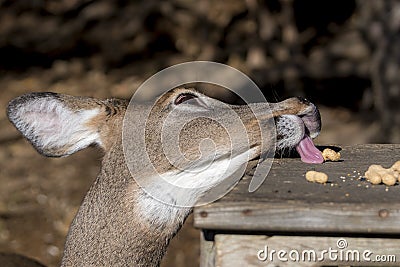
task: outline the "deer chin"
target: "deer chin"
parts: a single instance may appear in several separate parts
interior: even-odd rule
[[[300,156],[302,161],[306,163],[310,163],[319,164],[324,162],[322,154],[315,146],[310,135],[310,129],[306,126],[309,124],[309,120],[305,121],[301,117],[294,115],[283,115],[276,118],[277,136],[277,147],[280,151],[286,148],[296,148],[296,149]],[[319,131],[318,132],[314,129],[320,129],[320,121],[315,121],[311,130],[311,134],[314,138],[318,135]]]

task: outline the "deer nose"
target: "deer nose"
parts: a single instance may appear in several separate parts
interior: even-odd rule
[[[310,104],[312,108],[308,113],[299,116],[302,120],[303,121],[306,128],[307,134],[312,138],[314,138],[318,136],[321,130],[321,118],[320,113],[316,106],[315,105],[310,103]]]
[[[320,113],[318,109],[313,103],[306,99],[301,97],[296,97],[292,99],[297,99],[299,103],[309,106],[303,110],[303,111],[297,114],[303,121],[306,128],[306,133],[312,138],[314,138],[318,136],[321,130],[321,118]]]

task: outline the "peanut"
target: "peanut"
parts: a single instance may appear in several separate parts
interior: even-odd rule
[[[396,172],[400,173],[400,161],[398,161],[394,163],[390,169],[391,169]]]
[[[396,178],[392,172],[393,171],[387,171],[387,172],[382,174],[381,177],[382,177],[382,181],[385,185],[392,186],[396,183],[397,179]]]
[[[380,174],[377,172],[373,170],[368,170],[365,172],[365,176],[368,181],[373,184],[380,184],[382,182],[382,178]]]
[[[335,152],[334,150],[327,148],[323,150],[322,155],[325,161],[339,161],[341,156],[339,152]]]
[[[392,186],[396,184],[396,182],[399,178],[399,172],[396,171],[398,166],[400,169],[400,163],[395,162],[391,168],[387,169],[383,167],[380,165],[374,164],[369,166],[368,170],[365,172],[365,176],[368,181],[373,184],[378,184],[383,183],[388,186]]]
[[[305,176],[307,181],[312,182],[320,183],[323,184],[327,182],[328,180],[328,175],[322,172],[312,171],[308,171]]]
[[[400,183],[400,161],[398,161],[396,162],[392,165],[390,169],[392,170],[396,178]]]
[[[318,172],[314,171],[307,171],[306,175],[305,176],[307,181],[314,182],[314,175]]]
[[[373,164],[369,166],[368,170],[374,171],[377,172],[381,172],[386,170],[383,166],[375,164]]]

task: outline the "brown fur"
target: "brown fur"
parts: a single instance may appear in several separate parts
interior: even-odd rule
[[[60,116],[51,117],[53,111],[42,107],[36,107],[37,103],[44,101],[60,107],[75,116],[81,116],[83,110],[99,110],[97,114],[89,120],[85,121],[77,134],[85,145],[90,145],[91,139],[84,143],[86,135],[99,136],[94,142],[100,145],[105,152],[100,173],[86,195],[72,224],[68,234],[61,266],[158,266],[171,239],[179,229],[190,212],[191,208],[171,207],[151,198],[138,185],[134,178],[146,176],[146,172],[131,173],[126,164],[122,139],[122,133],[124,118],[128,105],[127,101],[118,99],[100,100],[91,98],[52,94],[27,94],[10,102],[7,113],[11,121],[34,146],[43,154],[51,156],[63,156],[68,155],[84,147],[73,148],[74,144],[67,143],[59,146],[51,143],[51,147],[42,147],[40,140],[43,131],[33,126],[41,116],[49,116],[56,121]],[[240,117],[247,132],[250,147],[257,148],[252,158],[262,153],[261,138],[265,138],[266,146],[262,149],[267,149],[273,146],[274,129],[266,128],[267,136],[261,137],[260,127],[269,127],[267,123],[277,117],[289,114],[308,117],[310,122],[303,122],[310,125],[309,132],[317,134],[320,124],[318,112],[314,105],[297,97],[281,102],[269,105],[273,114],[264,111],[269,107],[265,104],[250,104],[261,120],[259,122],[248,106],[237,106],[225,105]],[[217,100],[206,97],[194,90],[181,88],[169,92],[163,95],[152,108],[150,115],[146,123],[133,119],[126,122],[133,132],[145,125],[145,137],[147,154],[159,173],[165,173],[176,168],[165,156],[162,145],[161,130],[168,115],[173,108],[174,99],[180,94],[187,93],[194,94],[212,106],[212,112],[228,124],[234,123],[231,113],[224,111],[222,103]],[[198,142],[204,138],[212,138],[216,145],[216,150],[223,155],[232,152],[227,131],[213,119],[201,117],[189,122],[181,130],[178,147],[185,157],[192,160],[199,157]],[[149,209],[155,207],[161,211],[159,214],[168,214],[168,218],[157,218],[157,211],[153,217],[143,216],[143,201],[147,201]],[[145,162],[144,153],[135,151],[135,141],[133,137],[131,154],[136,157],[138,163]],[[184,119],[186,115],[185,112],[176,114],[175,120]],[[240,135],[240,126],[230,134],[231,135]],[[132,108],[139,112],[143,108],[139,105]],[[28,118],[26,112],[39,114]],[[278,127],[278,132],[287,130]],[[287,143],[288,148],[296,143]]]

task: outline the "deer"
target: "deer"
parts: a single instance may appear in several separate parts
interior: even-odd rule
[[[317,107],[306,99],[295,97],[276,103],[252,103],[245,105],[230,105],[205,95],[193,88],[175,88],[160,96],[152,107],[146,123],[146,134],[144,138],[149,159],[156,167],[157,172],[168,180],[180,175],[176,182],[194,184],[208,180],[215,180],[209,186],[193,187],[191,196],[186,196],[167,188],[156,192],[168,194],[172,201],[187,199],[184,206],[174,206],[159,201],[147,193],[146,187],[152,187],[157,181],[140,171],[134,173],[129,170],[124,154],[122,131],[129,101],[115,98],[109,99],[101,99],[46,92],[29,93],[18,97],[10,101],[7,108],[7,115],[10,121],[16,128],[40,154],[50,157],[65,157],[92,145],[100,147],[104,154],[100,171],[84,198],[70,226],[67,236],[60,266],[159,266],[170,241],[179,230],[196,204],[209,190],[223,179],[212,172],[200,172],[195,174],[176,168],[168,159],[163,151],[160,132],[166,119],[179,120],[186,117],[190,113],[200,113],[193,121],[184,125],[176,148],[184,155],[202,160],[209,160],[207,156],[200,155],[198,144],[202,138],[212,137],[214,144],[214,161],[208,164],[209,168],[219,167],[228,154],[232,154],[232,147],[227,144],[230,138],[211,116],[230,123],[234,122],[232,112],[225,112],[228,109],[238,116],[242,121],[249,143],[246,149],[231,159],[235,161],[234,168],[260,156],[275,145],[279,150],[296,148],[302,160],[308,163],[322,163],[323,157],[312,141],[321,131],[321,119]],[[131,151],[133,156],[137,158],[134,164],[141,164],[143,153]],[[147,103],[143,103],[132,108],[140,113]],[[145,183],[139,187],[136,177],[140,177]],[[172,126],[163,130],[167,132],[177,130]],[[261,136],[261,130],[264,126],[267,136]],[[268,128],[272,120],[277,128]],[[137,122],[131,120],[133,132]],[[135,144],[135,138],[127,141]],[[194,167],[190,164],[185,167],[189,169]],[[228,134],[235,135],[240,133],[234,132]],[[171,112],[175,114],[169,119]],[[262,140],[266,145],[262,146]]]

